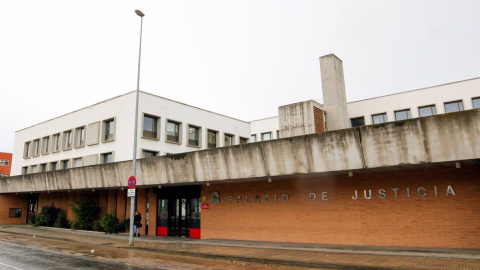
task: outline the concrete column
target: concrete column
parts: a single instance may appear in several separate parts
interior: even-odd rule
[[[320,57],[320,62],[322,83],[323,95],[324,109],[326,112],[326,116],[327,130],[331,131],[348,128],[350,127],[347,108],[345,86],[343,70],[343,63],[338,57],[333,54],[331,54]]]

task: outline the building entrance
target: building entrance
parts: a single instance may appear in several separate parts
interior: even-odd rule
[[[163,188],[157,191],[158,202],[157,221],[157,235],[164,236],[186,237],[195,238],[200,238],[200,216],[201,212],[200,195],[200,186],[189,186],[187,187],[177,187]]]

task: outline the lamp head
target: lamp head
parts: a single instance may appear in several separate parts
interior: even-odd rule
[[[145,16],[143,12],[137,9],[136,11],[135,9],[135,12],[138,16],[143,17]]]

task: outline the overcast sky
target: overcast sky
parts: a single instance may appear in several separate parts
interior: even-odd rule
[[[348,102],[472,78],[480,76],[480,0],[426,1],[375,1],[265,0],[119,1],[84,0],[80,1],[51,0],[9,1],[0,2],[0,152],[12,152],[15,131],[136,89],[140,18],[133,11],[138,8],[144,12],[142,59],[140,89],[164,97],[246,121],[277,116],[278,106],[311,99],[320,100],[322,96],[319,57],[333,52],[343,61]]]

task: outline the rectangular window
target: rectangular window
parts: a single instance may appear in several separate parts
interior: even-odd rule
[[[217,131],[209,130],[208,129],[207,140],[208,148],[216,148],[217,146]]]
[[[47,165],[48,164],[44,163],[39,165],[40,167],[40,172],[46,172],[47,170]]]
[[[22,210],[21,208],[10,208],[9,211],[9,218],[21,218],[21,214]]]
[[[189,125],[188,130],[188,138],[187,145],[192,146],[200,146],[200,134],[201,128],[195,126]]]
[[[77,127],[75,130],[75,147],[83,147],[85,144],[85,126],[81,126],[83,127]]]
[[[52,153],[55,152],[59,152],[61,147],[61,137],[60,133],[58,133],[53,135],[52,136],[52,142],[53,140],[52,147]]]
[[[265,132],[267,133],[262,133],[261,136],[262,141],[267,141],[271,140],[271,132]]]
[[[54,171],[57,170],[57,162],[50,162],[50,171]]]
[[[278,129],[276,132],[276,139],[279,139],[280,137],[280,133]]]
[[[411,116],[410,109],[406,109],[406,110],[395,111],[395,117],[396,121],[406,120],[407,119],[411,119]]]
[[[64,160],[61,161],[62,169],[66,169],[70,168],[70,160],[68,159]]]
[[[251,143],[252,142],[256,142],[256,134],[252,134],[250,138]]]
[[[180,123],[172,121],[167,121],[167,141],[170,142],[176,142],[176,143],[180,142]]]
[[[448,113],[462,111],[464,110],[463,106],[463,102],[460,100],[452,102],[444,103],[445,108],[445,112]]]
[[[6,174],[0,174],[0,178],[5,178],[9,176]]]
[[[381,113],[383,114],[372,115],[372,118],[373,124],[377,124],[386,123],[387,121],[387,117],[386,113]]]
[[[0,160],[0,165],[4,166],[8,166],[9,164],[9,160]]]
[[[42,154],[44,155],[49,153],[50,151],[50,136],[47,136],[42,138]]]
[[[224,134],[224,146],[230,146],[234,145],[234,135],[226,134]]]
[[[113,119],[104,120],[103,123],[103,131],[102,135],[103,141],[110,141],[114,140],[115,128],[115,119],[111,118]]]
[[[72,136],[73,138],[72,130],[68,130],[63,132],[63,140],[62,149],[64,150],[68,150],[72,148]]]
[[[21,173],[22,175],[26,175],[28,172],[28,167],[22,167]]]
[[[435,105],[428,105],[430,106],[419,107],[419,116],[422,117],[430,116],[435,115],[437,114],[436,110]]]
[[[143,119],[143,137],[147,138],[158,139],[159,139],[158,125],[159,121],[159,117],[154,116],[150,115],[144,114]]]
[[[480,97],[476,97],[478,98],[472,98],[472,104],[474,109],[476,109],[480,108]]]
[[[248,143],[248,139],[246,138],[240,137],[240,144],[247,144]]]
[[[40,154],[40,139],[37,139],[33,141],[33,156],[39,156]]]
[[[29,141],[30,142],[25,142],[24,147],[24,158],[29,158],[31,153],[31,142]]]
[[[111,152],[107,152],[109,153],[103,153],[101,156],[101,162],[104,164],[113,162],[113,153]]]
[[[362,117],[352,118],[350,119],[351,123],[351,126],[354,127],[364,126],[365,125],[365,121],[363,115]]]
[[[77,158],[74,158],[72,162],[73,168],[75,168],[82,167],[83,165],[83,158],[81,157]]]
[[[148,158],[158,156],[159,152],[155,151],[143,150],[142,153],[143,158]]]
[[[37,165],[32,165],[30,169],[31,173],[37,173],[38,172],[38,168]]]

